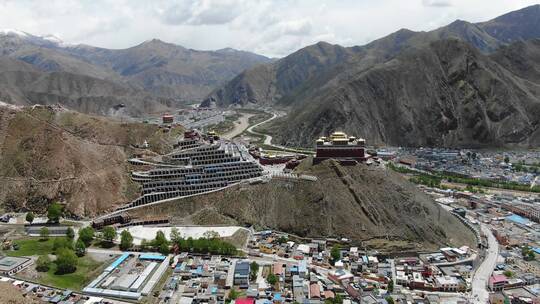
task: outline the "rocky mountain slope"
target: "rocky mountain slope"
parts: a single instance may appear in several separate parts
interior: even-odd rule
[[[344,73],[343,69],[352,67],[357,71],[367,70],[374,65],[389,60],[399,53],[408,48],[417,48],[435,41],[443,39],[460,39],[487,53],[495,51],[499,47],[516,41],[534,38],[540,38],[539,26],[540,22],[540,5],[534,5],[517,11],[512,12],[483,23],[474,23],[458,20],[448,25],[429,32],[419,32],[403,29],[363,46],[358,46],[347,48],[322,42],[304,48],[277,61],[261,66],[246,70],[223,86],[217,89],[204,100],[203,106],[214,105],[218,106],[263,104],[270,105],[287,106],[302,98],[305,91],[313,90],[332,79],[335,74]]]
[[[52,201],[59,201],[66,205],[67,210],[76,215],[95,215],[134,198],[137,194],[136,186],[131,182],[126,160],[133,153],[137,151],[133,146],[142,144],[145,139],[150,143],[150,148],[162,153],[169,149],[173,137],[162,132],[157,126],[132,123],[125,123],[100,117],[90,116],[56,107],[45,107],[23,108],[4,105],[0,105],[0,203],[0,209],[11,210],[29,210],[43,212]]]
[[[268,228],[288,232],[307,237],[348,237],[356,244],[362,242],[366,245],[389,251],[435,248],[448,244],[459,245],[475,245],[474,235],[452,215],[438,206],[435,202],[398,174],[381,167],[371,167],[366,165],[342,166],[331,160],[313,166],[310,159],[306,159],[296,171],[318,176],[318,181],[314,182],[295,180],[274,180],[264,184],[240,186],[223,191],[161,204],[155,207],[149,206],[129,211],[135,217],[144,217],[150,214],[168,216],[174,222],[185,224],[230,224],[253,225],[260,229]]]
[[[112,70],[130,84],[161,97],[195,101],[201,99],[217,86],[231,79],[245,69],[261,63],[270,62],[269,58],[248,52],[240,51],[229,48],[215,51],[200,51],[189,49],[154,39],[133,47],[119,50],[109,50],[82,45],[64,49],[70,54],[80,58],[100,67]]]
[[[166,110],[168,106],[174,105],[174,101],[153,96],[141,90],[136,89],[121,82],[116,82],[85,75],[62,71],[46,72],[18,59],[7,57],[0,57],[0,98],[6,102],[17,105],[48,104],[61,104],[72,109],[86,113],[93,113],[103,115],[128,115],[137,116],[149,112]]]
[[[540,36],[537,25],[540,21],[540,5],[535,5],[483,23],[474,24],[459,20],[449,25],[430,32],[417,32],[402,30],[361,47],[347,48],[320,43],[303,49],[276,62],[247,70],[209,96],[202,104],[219,106],[261,104],[283,107],[289,111],[288,117],[275,121],[268,129],[281,144],[311,146],[315,138],[340,128],[366,138],[372,143],[397,145],[486,146],[516,145],[533,146],[538,144],[538,86],[535,71],[539,69],[537,60],[537,41],[525,41]],[[517,49],[521,46],[528,50],[523,54]],[[522,60],[509,60],[513,56]],[[520,46],[510,43],[517,41]]]
[[[540,85],[538,81],[540,40],[533,40],[506,47],[490,55],[483,54],[468,44],[454,40],[442,40],[417,49],[408,49],[389,61],[376,65],[367,71],[338,76],[331,80],[332,84],[323,86],[298,102],[288,116],[275,122],[270,129],[276,136],[277,141],[283,144],[311,146],[314,138],[323,134],[328,134],[334,130],[342,130],[366,138],[370,144],[387,144],[405,146],[493,146],[516,145],[528,147],[540,145]]]
[[[114,105],[124,104],[126,114],[138,115],[144,112],[160,111],[169,106],[200,100],[214,88],[232,78],[244,69],[260,63],[270,62],[268,58],[251,53],[229,49],[214,51],[197,51],[156,40],[149,41],[128,49],[112,50],[83,45],[71,46],[50,37],[40,37],[17,31],[0,31],[0,75],[3,79],[0,85],[10,85],[1,92],[4,101],[15,104],[49,104],[58,102],[78,111],[101,114],[113,114],[119,108]]]

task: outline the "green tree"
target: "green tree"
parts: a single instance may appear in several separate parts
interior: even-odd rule
[[[171,236],[171,242],[175,244],[179,245],[183,239],[179,230],[179,229],[174,227],[174,228],[171,229],[170,238]]]
[[[49,221],[54,223],[58,223],[60,218],[61,217],[63,212],[63,208],[60,204],[55,202],[50,205],[48,209],[47,216]]]
[[[332,247],[330,255],[331,255],[331,263],[333,264],[339,260],[341,257],[339,244],[338,246],[337,244]]]
[[[63,274],[72,273],[76,271],[77,263],[78,259],[76,253],[75,255],[74,251],[66,248],[60,250],[57,254],[57,258],[55,262],[57,266],[57,271],[55,271],[59,274]]]
[[[165,255],[169,254],[170,250],[169,249],[169,245],[166,243],[164,243],[159,246],[158,250],[161,254]]]
[[[507,165],[510,161],[510,160],[508,156],[506,156],[504,157],[504,161]]]
[[[275,274],[271,273],[267,276],[267,280],[269,284],[273,286],[278,282],[278,278]]]
[[[48,240],[49,236],[49,229],[46,227],[42,227],[40,230],[40,236],[42,240]]]
[[[514,274],[513,273],[512,271],[508,270],[507,270],[502,273],[508,278],[512,278]]]
[[[203,233],[203,237],[207,239],[218,239],[220,236],[218,232],[211,230],[209,230]]]
[[[84,243],[86,247],[90,246],[91,243],[94,238],[94,233],[95,235],[94,229],[91,227],[86,227],[79,230],[79,239]]]
[[[36,263],[36,270],[39,272],[46,272],[48,271],[50,266],[50,262],[51,262],[48,256],[49,255],[40,255],[37,260]]]
[[[123,250],[127,250],[133,246],[133,238],[131,234],[128,230],[123,230],[121,233],[120,249]]]
[[[388,297],[385,297],[386,302],[389,304],[393,304],[395,303],[393,298],[390,296],[386,296]]]
[[[235,300],[242,294],[239,291],[234,288],[230,290],[228,298],[231,300]]]
[[[144,239],[142,239],[140,244],[139,246],[142,251],[146,251],[148,248],[149,247],[148,240]]]
[[[33,221],[34,219],[34,214],[31,212],[27,212],[26,214],[26,218],[25,218],[28,223],[29,221],[30,225]]]
[[[73,250],[74,249],[73,245],[73,241],[71,239],[63,237],[58,237],[54,239],[53,248],[54,253],[58,252],[63,249],[69,249]]]
[[[254,260],[250,265],[250,280],[253,281],[256,279],[258,273],[259,267],[258,262],[257,264]]]
[[[78,257],[81,257],[85,255],[86,253],[86,246],[84,242],[80,239],[78,239],[75,245],[75,252]]]
[[[75,234],[74,230],[70,227],[69,226],[66,232],[66,235],[68,238],[73,240],[75,236]]]
[[[333,300],[333,304],[342,304],[343,302],[343,296],[340,294],[336,294]]]
[[[527,259],[528,261],[532,261],[535,260],[536,257],[534,251],[530,250],[528,254],[527,255]]]
[[[388,284],[388,290],[390,293],[393,292],[394,288],[394,284],[393,280],[390,280]]]
[[[162,245],[167,245],[167,249],[168,247],[168,242],[164,234],[161,230],[158,230],[156,234],[156,236],[153,242],[153,245],[156,250],[160,250],[161,249],[165,246]]]
[[[114,243],[113,242],[116,237],[116,232],[114,228],[110,226],[108,226],[103,229],[102,235],[106,242],[110,243]]]
[[[288,240],[288,238],[286,236],[282,235],[277,239],[277,243],[280,244],[286,243]]]

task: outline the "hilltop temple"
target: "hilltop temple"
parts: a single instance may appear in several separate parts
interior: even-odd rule
[[[335,159],[341,161],[364,161],[368,158],[365,152],[365,140],[362,138],[357,138],[353,136],[348,136],[343,132],[334,132],[328,137],[321,137],[317,139],[315,147],[316,151],[316,155],[314,159],[315,164],[327,159]]]

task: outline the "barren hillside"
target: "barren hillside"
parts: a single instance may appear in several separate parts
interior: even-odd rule
[[[96,214],[112,208],[133,198],[136,193],[130,180],[126,160],[136,149],[132,147],[147,140],[152,148],[160,152],[169,148],[170,137],[155,126],[150,125],[121,122],[51,107],[19,108],[0,106],[0,201],[4,203],[0,208],[11,210],[25,210],[44,211],[50,202],[57,201],[66,204],[67,210],[79,216]]]
[[[274,180],[265,184],[236,187],[220,192],[133,210],[132,214],[138,217],[143,217],[148,214],[169,216],[173,222],[185,224],[229,224],[252,225],[260,229],[265,228],[275,229],[309,237],[333,236],[351,238],[356,244],[362,241],[367,245],[390,251],[432,248],[448,244],[461,245],[465,244],[474,245],[474,235],[452,215],[440,208],[435,202],[397,174],[383,168],[360,165],[347,167],[328,161],[313,166],[309,159],[304,161],[298,170],[319,177],[317,182],[282,180]]]

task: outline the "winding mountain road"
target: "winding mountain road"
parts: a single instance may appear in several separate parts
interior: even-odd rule
[[[311,151],[287,147],[275,144],[272,144],[272,136],[267,134],[258,132],[253,129],[259,126],[265,124],[277,118],[285,115],[285,113],[279,112],[272,112],[272,117],[266,120],[253,125],[249,127],[246,131],[255,135],[263,136],[264,138],[263,144],[274,148],[279,150],[296,153],[309,154],[313,154],[313,152]]]
[[[274,145],[272,145],[271,140],[272,142],[272,137],[273,136],[255,131],[254,132],[254,128],[269,122],[278,117],[279,117],[277,113],[275,112],[274,112],[271,118],[268,119],[253,125],[248,128],[247,127],[247,131],[253,134],[262,136],[266,139],[264,139],[264,144],[266,145],[273,146],[277,148],[280,148],[280,146]]]

